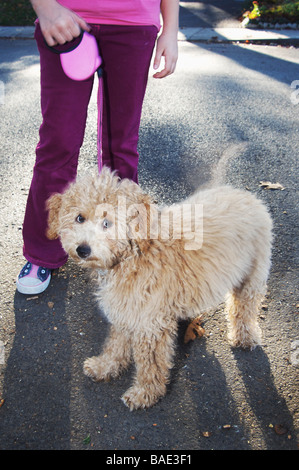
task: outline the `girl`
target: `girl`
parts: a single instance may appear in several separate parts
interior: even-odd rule
[[[59,55],[53,53],[47,46],[61,45],[79,36],[82,29],[95,36],[103,63],[102,163],[115,170],[121,178],[127,177],[138,183],[138,157],[137,146],[142,107],[150,63],[160,26],[160,11],[163,19],[162,30],[157,42],[153,66],[155,70],[159,69],[163,55],[165,60],[164,68],[154,74],[154,78],[163,78],[174,72],[178,54],[177,41],[179,0],[58,0],[30,0],[38,18],[35,35],[40,54],[41,74],[41,105],[43,121],[40,130],[40,139],[36,149],[36,161],[25,213],[23,232],[24,245],[23,252],[27,262],[17,278],[17,291],[26,294],[37,294],[43,292],[50,283],[52,269],[58,268],[66,262],[67,256],[58,240],[48,240],[46,236],[47,220],[46,201],[52,193],[61,192],[76,176],[79,152],[83,141],[88,106],[93,84],[93,77],[79,82],[72,80],[65,75],[61,66]]]

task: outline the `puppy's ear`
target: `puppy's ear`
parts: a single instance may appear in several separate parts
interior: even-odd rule
[[[49,239],[54,239],[58,238],[59,220],[59,211],[61,207],[62,199],[62,195],[58,193],[53,195],[47,200],[46,206],[48,210],[48,228],[46,234]]]

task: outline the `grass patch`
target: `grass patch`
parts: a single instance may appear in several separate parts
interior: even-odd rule
[[[34,11],[29,0],[13,0],[5,1],[1,0],[0,7],[0,26],[33,26],[36,16]]]
[[[271,23],[299,23],[299,0],[261,0],[258,1],[260,13],[261,13],[260,20]],[[252,10],[253,5],[251,0],[245,0],[243,7],[243,12],[247,10]]]

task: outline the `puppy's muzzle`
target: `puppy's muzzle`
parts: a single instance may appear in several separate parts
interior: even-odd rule
[[[77,247],[76,251],[79,257],[84,259],[89,257],[91,253],[91,249],[88,245],[84,245],[82,244]]]

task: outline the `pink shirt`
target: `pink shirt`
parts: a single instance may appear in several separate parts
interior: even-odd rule
[[[87,23],[102,24],[133,25],[155,25],[160,30],[160,6],[161,0],[58,0],[60,4],[70,9],[75,12],[84,19]]]

